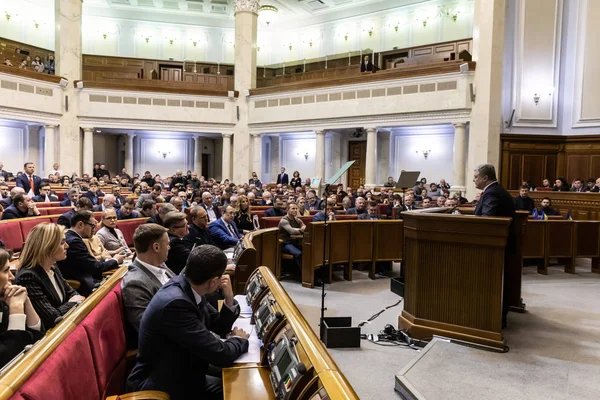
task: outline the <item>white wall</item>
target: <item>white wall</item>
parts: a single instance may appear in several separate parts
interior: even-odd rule
[[[396,180],[402,170],[413,171],[421,171],[420,177],[425,177],[430,182],[437,182],[444,177],[451,185],[453,158],[453,134],[426,134],[422,135],[398,135],[393,138],[395,162],[392,169],[394,171],[393,175]],[[426,160],[420,150],[431,150]]]
[[[137,164],[133,170],[142,172],[148,170],[154,175],[159,174],[163,177],[174,175],[176,170],[181,170],[185,173],[186,169],[192,169],[193,165],[193,157],[190,156],[193,150],[192,139],[183,137],[179,138],[172,138],[166,135],[139,136],[139,148],[136,149],[139,155]],[[163,151],[167,153],[165,158],[162,154]]]
[[[297,170],[304,181],[307,177],[314,178],[316,171],[315,165],[316,143],[316,139],[312,134],[313,138],[296,135],[292,137],[281,137],[280,163],[281,167],[285,167],[287,173],[291,180],[293,172]],[[271,174],[276,177],[280,170],[278,168]],[[305,153],[309,154],[308,159],[305,159]]]
[[[16,175],[16,172],[23,170],[23,165],[26,160],[26,141],[25,128],[0,126],[0,161],[2,161],[4,165],[4,169]]]
[[[109,171],[111,177],[113,176],[121,171],[121,167],[118,162],[119,144],[119,136],[113,135],[94,133],[93,139],[94,155],[94,162],[104,163]],[[91,175],[92,171],[83,171]]]

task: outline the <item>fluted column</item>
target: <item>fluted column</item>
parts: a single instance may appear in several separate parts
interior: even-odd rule
[[[377,165],[377,132],[376,128],[367,128],[367,138],[366,155],[365,178],[365,186],[369,187],[373,187],[376,185]]]
[[[93,146],[93,128],[83,128],[84,135],[83,138],[83,173],[93,174],[94,157]]]
[[[257,174],[262,181],[262,146],[261,133],[251,133],[252,139],[252,170],[257,173]]]
[[[465,171],[466,169],[466,148],[467,144],[466,131],[466,123],[458,123],[453,125],[455,129],[454,136],[453,170],[451,183],[453,189],[464,191],[466,183]]]
[[[316,178],[321,179],[321,184],[325,184],[325,135],[324,131],[320,130],[315,132],[316,136],[316,144],[315,163],[316,167],[315,170],[316,174]]]
[[[127,134],[127,142],[125,154],[125,169],[126,167],[128,173],[132,176],[134,175],[134,160],[133,162],[134,156],[134,146],[133,142],[136,135],[134,134]]]
[[[231,179],[231,139],[233,135],[229,133],[222,134],[223,138],[222,155],[222,182],[226,179]]]
[[[45,130],[44,153],[44,175],[47,176],[53,171],[53,164],[56,162],[55,157],[55,133],[56,125],[45,125]]]
[[[199,136],[195,136],[194,138],[195,142],[195,154],[194,161],[195,159],[194,165],[195,171],[198,175],[198,178],[203,175],[202,166],[202,161],[203,141],[203,137]]]

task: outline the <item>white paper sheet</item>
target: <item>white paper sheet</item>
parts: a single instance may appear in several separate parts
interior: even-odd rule
[[[244,354],[234,361],[236,363],[260,363],[260,350],[263,344],[261,340],[257,336],[254,326],[250,324],[250,318],[245,318],[239,317],[233,325],[233,326],[242,329],[246,332],[250,334],[249,339],[248,337],[249,345],[248,352]]]
[[[247,300],[245,295],[236,295],[234,298],[238,303],[240,307],[240,315],[246,317],[250,318],[252,314],[252,310],[250,305],[248,305]]]

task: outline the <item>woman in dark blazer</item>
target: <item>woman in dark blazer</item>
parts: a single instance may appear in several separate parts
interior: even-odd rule
[[[235,212],[234,221],[239,231],[245,233],[255,230],[254,229],[249,201],[246,195],[240,195],[238,201]]]
[[[64,227],[51,223],[42,223],[35,226],[29,234],[22,250],[20,260],[20,267],[16,277],[16,283],[26,288],[33,307],[40,317],[45,328],[48,329],[55,326],[69,310],[85,299],[80,295],[66,282],[55,262],[65,260],[68,246],[65,240],[65,234]]]
[[[296,187],[301,187],[302,185],[302,180],[298,171],[294,171],[293,176],[293,177],[290,182],[290,185],[295,191]]]
[[[24,287],[12,284],[14,277],[11,271],[9,262],[10,258],[8,251],[0,249],[0,295],[1,299],[0,304],[0,368],[4,366],[23,350],[25,346],[32,344],[42,337],[42,324],[27,295],[27,291]]]

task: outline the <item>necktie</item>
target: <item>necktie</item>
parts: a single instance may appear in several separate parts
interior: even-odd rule
[[[29,176],[30,190],[33,191],[34,189],[33,177],[31,176]]]
[[[227,225],[229,230],[232,237],[237,238],[237,236],[234,232],[231,225],[229,224]]]

